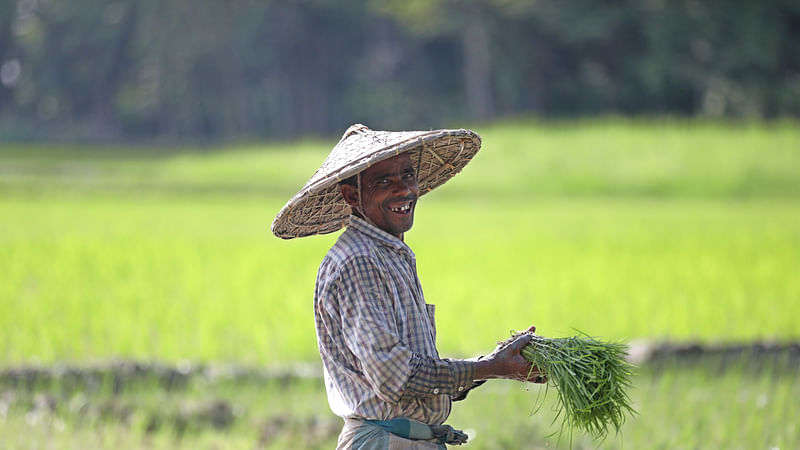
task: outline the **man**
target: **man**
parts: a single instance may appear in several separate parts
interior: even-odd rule
[[[467,360],[440,358],[435,343],[434,307],[425,302],[417,274],[414,254],[404,242],[404,233],[412,227],[418,197],[448,180],[465,166],[480,148],[480,138],[469,130],[441,130],[425,132],[379,132],[356,124],[349,129],[311,180],[280,212],[273,223],[273,232],[280,237],[289,238],[334,231],[347,222],[347,228],[325,257],[318,271],[314,302],[316,328],[329,402],[333,412],[346,420],[337,447],[347,449],[444,448],[444,444],[460,444],[467,441],[464,434],[444,424],[454,400],[464,399],[468,391],[492,378],[545,382],[519,352],[531,340],[528,334],[484,357]]]

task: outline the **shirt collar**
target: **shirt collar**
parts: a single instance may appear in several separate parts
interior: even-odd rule
[[[350,216],[349,221],[348,228],[359,232],[377,241],[381,244],[399,251],[408,252],[412,257],[416,257],[410,247],[397,237],[386,232],[378,228],[371,223],[353,214]]]

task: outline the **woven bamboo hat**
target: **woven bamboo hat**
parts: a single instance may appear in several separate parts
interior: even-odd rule
[[[450,130],[392,132],[388,131],[375,131],[357,123],[348,129],[323,163],[306,184],[280,211],[272,223],[271,229],[276,236],[286,239],[335,232],[347,224],[352,210],[340,194],[338,183],[362,171],[376,163],[407,151],[417,173],[421,195],[431,191],[454,176],[470,161],[480,148],[481,138],[474,131],[462,129]]]

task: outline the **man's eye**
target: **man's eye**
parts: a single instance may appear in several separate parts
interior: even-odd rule
[[[415,177],[415,174],[412,172],[408,172],[404,174],[403,178],[406,179],[411,179]]]

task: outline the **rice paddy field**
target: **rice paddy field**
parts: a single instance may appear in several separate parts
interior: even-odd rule
[[[467,357],[488,352],[512,331],[536,325],[538,334],[556,337],[582,332],[615,340],[714,344],[797,341],[800,335],[800,123],[788,121],[762,123],[609,119],[574,122],[511,121],[472,128],[483,137],[483,150],[453,181],[419,200],[415,225],[405,238],[415,252],[427,301],[437,305],[438,345],[442,356]],[[272,237],[268,224],[286,200],[312,175],[336,139],[195,148],[90,148],[0,144],[0,370],[91,366],[116,361],[143,361],[175,366],[217,364],[266,369],[301,364],[319,368],[311,305],[316,268],[337,234],[287,241]],[[101,384],[28,383],[0,376],[0,448],[333,448],[341,422],[328,411],[321,380],[255,377],[216,381],[201,377],[176,390],[146,379],[117,390]],[[795,359],[764,365],[749,359],[733,365],[708,362],[640,367],[631,396],[640,415],[629,420],[620,435],[597,443],[575,434],[571,448],[800,448],[800,379]],[[455,407],[449,423],[472,430],[471,448],[570,448],[569,438],[556,435],[547,402],[532,415],[540,387],[492,381]]]

